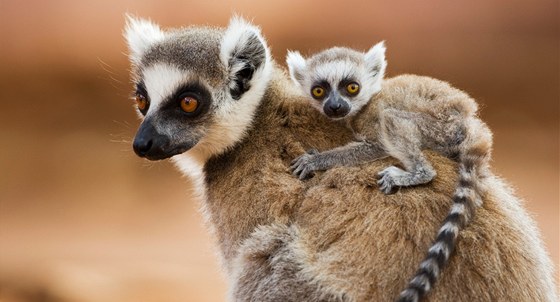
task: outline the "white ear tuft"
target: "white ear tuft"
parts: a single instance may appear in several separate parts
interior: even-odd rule
[[[160,27],[149,20],[137,18],[128,14],[126,16],[126,23],[124,31],[124,35],[129,47],[131,61],[135,64],[139,64],[142,56],[147,49],[156,42],[163,40],[165,36],[164,32],[160,28]]]
[[[288,66],[289,72],[292,80],[296,85],[303,86],[304,77],[304,73],[306,68],[306,61],[304,57],[297,51],[289,51],[286,58],[286,62]]]
[[[267,62],[270,58],[269,50],[259,28],[239,16],[235,15],[230,20],[230,22],[224,34],[221,46],[220,55],[223,63],[227,66],[231,63],[230,60],[239,50],[245,46],[259,42],[264,46],[264,48]]]
[[[251,81],[261,81],[264,74],[267,83],[271,64],[270,51],[263,36],[259,28],[238,16],[233,16],[225,32],[221,42],[220,51],[220,58],[227,69],[229,76],[229,81],[230,93],[234,99],[238,99],[252,87]]]
[[[383,77],[386,69],[387,63],[385,57],[385,53],[386,49],[384,40],[371,47],[365,55],[365,60],[368,67],[370,71],[374,72],[376,77]]]

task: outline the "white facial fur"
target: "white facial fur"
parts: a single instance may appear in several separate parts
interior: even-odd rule
[[[165,63],[157,63],[141,71],[143,80],[146,86],[146,90],[150,96],[150,105],[146,117],[157,111],[163,101],[168,97],[173,94],[178,87],[189,80],[189,75],[184,71],[180,70],[176,67]]]
[[[136,70],[135,77],[142,81],[150,98],[150,106],[144,118],[148,118],[152,115],[157,115],[162,104],[181,86],[194,80],[208,88],[212,95],[214,102],[213,106],[210,110],[211,118],[204,125],[204,135],[195,146],[186,152],[173,156],[172,160],[183,174],[190,176],[193,181],[195,189],[194,195],[204,200],[205,196],[203,165],[212,156],[223,152],[237,143],[243,138],[251,124],[256,110],[264,94],[271,76],[273,67],[270,56],[270,52],[259,28],[238,17],[234,17],[223,34],[218,51],[220,62],[224,67],[227,76],[216,84],[211,85],[197,74],[196,70],[188,71],[165,62],[159,62],[146,66],[142,66],[143,57],[150,47],[167,39],[175,39],[171,34],[167,34],[152,22],[127,16],[127,23],[124,35],[129,45],[131,61]],[[250,88],[242,94],[239,99],[234,100],[230,92],[236,85],[232,82],[237,72],[245,67],[236,60],[232,60],[236,52],[243,48],[246,44],[255,42],[255,35],[265,50],[263,62],[254,70],[253,75],[249,83]],[[172,125],[167,124],[156,129],[160,132],[173,138]]]
[[[168,63],[157,63],[142,67],[142,60],[144,55],[150,47],[159,42],[174,39],[174,34],[167,34],[152,22],[138,19],[128,16],[124,35],[129,44],[131,62],[136,66],[138,74],[136,76],[142,80],[150,98],[150,105],[146,117],[157,114],[159,108],[162,103],[175,93],[178,88],[194,80],[208,88],[211,92],[214,103],[209,113],[213,117],[205,124],[204,135],[193,148],[182,154],[175,155],[173,159],[181,171],[192,176],[196,179],[202,176],[200,169],[209,157],[222,153],[242,139],[250,125],[258,105],[264,94],[272,73],[272,65],[269,50],[259,28],[238,17],[233,17],[228,27],[223,34],[218,51],[220,60],[230,78],[220,80],[222,86],[210,85],[194,71],[190,72]],[[232,80],[244,66],[239,60],[233,59],[238,52],[248,45],[255,46],[255,35],[258,42],[264,46],[264,60],[254,71],[249,84],[249,89],[243,93],[239,99],[234,100],[228,91],[236,87]],[[161,129],[161,133],[167,134],[170,129]]]
[[[383,77],[386,69],[385,50],[384,42],[380,42],[372,47],[367,53],[361,53],[350,49],[337,47],[328,49],[318,53],[306,59],[298,52],[288,52],[287,59],[287,63],[290,75],[294,83],[300,88],[304,95],[309,96],[311,105],[321,112],[323,112],[323,103],[311,97],[311,89],[319,83],[326,82],[334,89],[338,88],[341,81],[350,79],[357,82],[360,86],[360,92],[354,97],[343,96],[343,99],[349,103],[350,107],[350,111],[347,116],[351,116],[360,110],[364,105],[368,103],[372,96],[380,91]]]

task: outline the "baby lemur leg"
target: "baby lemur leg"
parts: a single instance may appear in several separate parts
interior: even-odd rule
[[[368,141],[352,142],[346,145],[322,152],[313,149],[308,151],[304,154],[292,161],[291,169],[292,173],[300,179],[305,179],[312,175],[314,171],[327,170],[336,166],[351,166],[366,162],[371,161],[387,156],[386,152],[380,143],[376,141],[372,142]]]
[[[422,114],[403,111],[392,109],[387,109],[382,112],[381,119],[381,139],[389,155],[400,160],[403,165],[405,170],[392,166],[385,169],[378,174],[380,178],[378,182],[381,191],[387,194],[391,193],[395,187],[413,186],[430,182],[436,175],[435,170],[422,153],[423,135],[426,129],[427,120]]]

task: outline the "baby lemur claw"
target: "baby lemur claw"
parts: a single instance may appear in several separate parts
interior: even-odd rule
[[[398,168],[393,166],[392,166],[383,170],[377,174],[379,178],[377,182],[378,186],[379,184],[379,189],[384,193],[388,195],[389,194],[395,193],[395,189],[399,186],[395,183],[394,175],[395,176],[394,174],[400,172],[398,171],[403,171]]]
[[[292,172],[292,174],[302,180],[313,177],[315,170],[313,160],[316,154],[320,153],[316,149],[311,149],[297,158],[293,160],[290,169]]]
[[[379,180],[378,181],[379,189],[385,194],[387,195],[391,194],[395,192],[393,189],[397,187],[396,186],[390,182],[392,181],[385,179],[387,178],[383,178]]]

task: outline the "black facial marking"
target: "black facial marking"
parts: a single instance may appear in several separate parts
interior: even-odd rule
[[[337,91],[331,91],[328,96],[325,100],[323,104],[323,110],[326,115],[331,118],[341,118],[346,116],[350,111],[350,106],[340,95]]]
[[[212,97],[209,91],[201,83],[193,82],[180,87],[168,98],[164,102],[159,111],[170,118],[177,117],[178,119],[183,118],[189,119],[189,121],[195,120],[207,113],[212,103]],[[186,97],[192,97],[198,101],[198,106],[195,111],[189,113],[182,110],[180,106],[180,101]]]
[[[316,81],[311,87],[311,92],[310,90],[311,97],[319,101],[323,101],[330,93],[332,89],[329,83],[325,80],[319,80],[321,81]],[[320,87],[324,89],[324,95],[321,97],[315,97],[313,93],[313,89],[317,87]]]
[[[196,82],[186,84],[178,88],[173,94],[163,101],[161,105],[147,118],[143,122],[138,131],[135,139],[133,145],[135,151],[139,156],[152,160],[158,160],[167,158],[187,151],[197,144],[200,139],[204,136],[208,121],[212,116],[209,112],[213,102],[212,96],[208,89],[201,83]],[[181,109],[181,100],[186,97],[197,99],[198,107],[192,112],[186,112]]]
[[[145,96],[147,96],[147,91],[143,82],[144,81],[141,81],[136,84],[136,92],[137,94],[141,94]]]
[[[354,97],[358,95],[360,93],[359,92],[355,94],[350,94],[347,90],[347,86],[352,83],[355,83],[361,86],[359,82],[355,79],[350,77],[346,77],[340,81],[338,85],[338,89],[341,95],[343,95],[349,97]]]
[[[141,81],[136,84],[136,90],[134,94],[134,96],[135,98],[140,97],[144,98],[146,100],[147,104],[145,108],[143,109],[138,108],[141,114],[145,116],[146,115],[149,108],[150,102],[150,101],[145,85],[142,81]]]
[[[348,84],[353,83],[358,83],[359,85],[359,82],[355,79],[351,77],[345,77],[339,82],[338,87],[339,90],[344,89],[345,89]]]
[[[316,86],[320,86],[327,90],[327,92],[330,92],[331,88],[330,84],[325,80],[320,80],[313,83],[312,87]]]

